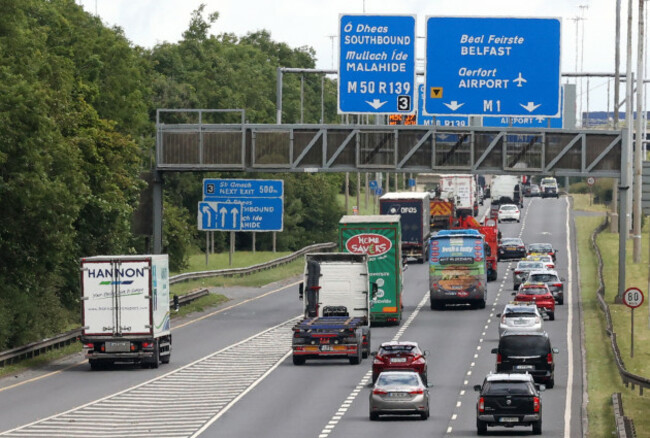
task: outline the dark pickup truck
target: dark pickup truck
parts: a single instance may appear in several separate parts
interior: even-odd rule
[[[475,385],[474,390],[480,393],[477,405],[477,435],[486,435],[488,426],[493,427],[497,426],[511,428],[517,426],[532,426],[532,433],[540,436],[542,432],[542,404],[540,392],[545,389],[544,385],[536,386],[531,375],[527,374],[488,374],[482,385]]]

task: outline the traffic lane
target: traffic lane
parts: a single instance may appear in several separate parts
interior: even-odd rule
[[[556,356],[555,387],[542,393],[543,413],[543,434],[550,436],[563,436],[565,429],[565,416],[566,388],[569,364],[567,358],[567,312],[568,304],[556,307],[555,321],[545,321],[545,329],[549,335],[554,346],[560,350],[560,354]],[[548,199],[551,203],[532,202],[528,206],[530,210],[527,219],[521,223],[523,240],[545,238],[537,241],[550,241],[559,248],[566,248],[566,232],[559,229],[566,227],[566,203]],[[492,338],[488,337],[485,348],[480,354],[477,364],[478,376],[470,387],[481,383],[485,374],[495,369],[495,356],[490,354],[490,350],[498,345],[498,319],[496,313],[500,312],[505,304],[511,300],[512,273],[510,269],[517,264],[513,262],[500,262],[499,269],[500,278],[505,278],[504,286],[499,298],[499,305],[495,308],[495,317],[487,330],[488,335],[492,332]],[[477,394],[472,391],[465,401],[459,400],[465,407],[455,420],[450,436],[476,436],[476,404]],[[570,436],[579,436],[581,432],[580,413],[581,393],[581,381],[573,380],[572,387],[570,430]],[[530,428],[517,428],[513,429],[499,428],[489,428],[490,433],[496,436],[526,435],[530,434]],[[573,317],[572,331],[577,339],[577,318]],[[578,348],[579,342],[574,342],[574,353]],[[516,235],[517,229],[511,229],[512,234]],[[574,365],[579,357],[574,354]],[[563,251],[566,258],[567,252]]]
[[[305,365],[295,367],[289,357],[272,373],[241,399],[216,421],[212,426],[202,433],[200,437],[238,437],[245,438],[259,435],[262,430],[264,436],[279,436],[286,438],[318,437],[331,420],[343,402],[347,399],[371,368],[372,358],[364,359],[360,365],[350,365],[347,359],[317,360],[308,360]],[[428,264],[410,264],[404,275],[404,312],[401,326],[383,326],[371,328],[371,349],[376,350],[381,343],[392,340],[413,312],[418,304],[428,292]],[[361,397],[360,393],[356,396],[355,405]]]
[[[475,309],[460,306],[447,308],[441,311],[430,310],[428,299],[425,298],[424,305],[414,320],[405,331],[400,340],[417,341],[421,348],[428,351],[427,357],[429,370],[428,377],[430,384],[430,418],[424,422],[414,416],[396,417],[383,417],[378,421],[369,421],[369,397],[371,388],[367,387],[359,395],[344,416],[328,436],[333,437],[366,436],[389,437],[399,436],[408,428],[409,435],[420,436],[444,436],[453,415],[457,408],[456,402],[460,393],[465,390],[473,372],[472,364],[481,341],[486,323],[490,316],[488,309]],[[489,309],[496,296],[497,282],[490,282],[488,288],[488,307]]]
[[[204,313],[201,320],[191,320],[174,321],[172,326],[173,346],[171,363],[156,369],[143,369],[139,366],[130,364],[118,365],[106,370],[91,371],[87,362],[47,377],[18,386],[0,390],[0,431],[4,431],[67,411],[163,375],[260,332],[300,314],[301,310],[297,285],[293,285],[259,289],[262,297],[253,301],[241,302],[234,308],[231,303]],[[235,289],[230,295],[238,294]],[[80,361],[83,356],[77,355]]]

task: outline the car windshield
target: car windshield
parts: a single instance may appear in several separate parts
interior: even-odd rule
[[[552,248],[550,245],[542,244],[532,244],[530,245],[529,246],[529,251],[532,252],[548,252],[552,250]]]
[[[533,395],[534,391],[530,382],[505,382],[494,381],[490,382],[487,382],[484,388],[483,394],[492,396],[505,395]]]
[[[526,270],[541,269],[545,268],[542,262],[519,262],[517,266],[516,270]]]
[[[546,178],[542,180],[542,184],[547,185],[552,185],[556,184],[556,180],[551,178]]]
[[[382,373],[379,377],[377,381],[377,385],[382,386],[419,386],[420,383],[417,374],[413,374],[393,373],[389,372],[387,373]]]
[[[555,275],[551,274],[530,274],[528,279],[532,282],[543,282],[545,283],[550,282],[557,281],[557,279]]]
[[[406,354],[415,353],[417,350],[414,345],[387,345],[385,346],[381,346],[379,352],[380,355],[390,354],[403,353],[408,353]]]
[[[502,244],[507,245],[518,245],[520,242],[520,240],[512,238],[506,238],[502,239]]]
[[[547,294],[547,290],[544,288],[539,287],[541,288],[526,287],[528,288],[523,288],[520,292],[521,294],[526,295],[543,295]]]
[[[547,343],[547,338],[540,336],[516,335],[501,338],[499,347],[501,354],[507,357],[510,356],[542,356],[548,354],[549,350]]]
[[[514,205],[506,205],[499,208],[503,211],[513,211],[517,209]]]

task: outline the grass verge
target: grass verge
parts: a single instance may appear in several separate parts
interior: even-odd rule
[[[13,364],[7,365],[1,368],[0,369],[0,377],[2,377],[14,374],[19,373],[29,368],[38,368],[43,366],[50,362],[72,354],[78,353],[82,350],[82,346],[78,341],[62,348],[49,351],[33,358],[29,359]]]
[[[650,399],[639,395],[638,391],[625,388],[618,374],[606,329],[606,321],[596,299],[597,281],[597,259],[590,246],[589,239],[592,232],[602,221],[603,217],[576,217],[576,221],[585,330],[585,345],[587,352],[587,373],[589,398],[588,411],[590,437],[611,437],[615,432],[615,428],[611,397],[614,392],[622,392],[625,414],[633,419],[637,431],[650,430],[650,416],[646,415],[650,408]],[[648,312],[647,305],[635,311],[635,359],[630,359],[630,310],[624,306],[613,304],[614,297],[617,291],[618,267],[618,235],[605,232],[600,234],[597,241],[604,258],[605,296],[611,310],[615,330],[623,359],[629,371],[646,377],[650,377],[650,355],[647,341],[650,337],[648,326]],[[627,286],[634,285],[638,286],[647,284],[647,253],[641,263],[635,264],[632,260],[632,242],[629,240],[627,250],[628,259],[626,263],[627,276]],[[646,230],[644,242],[649,236]]]

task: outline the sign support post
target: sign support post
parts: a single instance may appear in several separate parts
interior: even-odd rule
[[[644,298],[643,292],[639,289],[634,287],[630,287],[624,292],[623,297],[623,303],[631,309],[631,336],[630,353],[630,357],[633,358],[634,350],[634,309],[641,306],[643,304]]]

